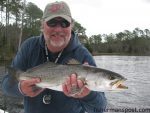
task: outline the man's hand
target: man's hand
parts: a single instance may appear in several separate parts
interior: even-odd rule
[[[62,86],[63,91],[66,96],[68,96],[76,98],[82,98],[86,96],[90,93],[90,91],[85,85],[83,82],[83,81],[77,79],[77,75],[76,74],[72,74],[71,76],[66,79],[66,81]],[[78,93],[74,94],[70,94],[72,93],[72,88],[76,88],[81,89]]]
[[[34,97],[41,93],[44,89],[42,89],[38,87],[34,84],[39,83],[42,81],[38,78],[34,78],[29,80],[24,80],[20,81],[20,89],[24,95],[31,97]]]

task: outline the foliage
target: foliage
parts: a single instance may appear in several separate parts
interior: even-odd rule
[[[150,55],[150,30],[148,29],[141,30],[140,28],[135,28],[133,31],[125,30],[116,34],[112,34],[112,33],[107,35],[107,34],[100,35],[105,39],[105,42],[101,43],[102,42],[98,42],[96,38],[89,38],[89,40],[91,43],[92,48],[94,53],[116,53],[123,54],[140,55]]]
[[[0,0],[1,15],[0,32],[0,59],[5,58],[5,59],[9,59],[13,57],[13,56],[16,52],[18,48],[18,45],[21,32],[22,34],[22,41],[29,37],[30,36],[35,35],[39,35],[41,31],[40,32],[41,23],[40,19],[41,19],[43,13],[41,9],[39,9],[36,5],[32,3],[28,3],[25,8],[24,6],[23,8],[23,2],[20,0],[10,0],[12,1],[6,0],[2,0],[1,2]],[[22,14],[24,17],[25,18],[22,18]],[[6,57],[6,55],[8,56],[10,57]],[[23,29],[22,31],[20,30]],[[24,12],[24,15],[23,14]]]
[[[73,32],[74,30],[77,34],[81,35],[85,35],[85,33],[86,29],[82,26],[81,25],[81,24],[74,20]]]
[[[18,49],[19,38],[21,33],[22,33],[22,42],[27,38],[32,36],[39,35],[41,32],[41,18],[43,13],[41,9],[39,8],[34,4],[30,2],[27,5],[26,3],[24,8],[23,1],[21,0],[1,0],[0,3],[0,9],[1,15],[0,20],[1,18],[0,27],[0,59],[4,58],[8,59],[12,58],[17,51]],[[110,33],[112,34],[103,34],[93,35],[89,37],[86,34],[86,28],[84,28],[81,24],[74,20],[74,24],[73,29],[78,36],[81,43],[92,53],[115,53],[139,55],[150,55],[150,30],[148,29],[141,30],[140,28],[135,28],[133,31],[125,30],[116,34]],[[24,16],[23,18],[21,17]],[[101,40],[103,39],[104,41]]]

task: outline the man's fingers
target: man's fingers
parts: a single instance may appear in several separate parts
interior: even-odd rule
[[[32,92],[36,92],[42,89],[43,88],[38,87],[35,85],[34,84],[31,88]]]
[[[79,89],[80,88],[83,88],[84,87],[84,83],[80,80],[77,80],[78,84]]]
[[[76,74],[72,74],[70,78],[71,82],[71,87],[77,87],[77,75]]]
[[[29,80],[25,80],[24,83],[25,84],[29,85],[27,86],[35,85],[37,83],[41,82],[40,78],[33,78]]]
[[[69,94],[68,95],[68,90],[66,85],[65,82],[62,86],[62,87],[64,94],[68,96]]]
[[[66,95],[68,95],[69,97],[70,93],[72,93],[72,91],[76,90],[77,87],[78,89],[77,76],[76,74],[73,74],[68,77],[67,78],[64,84],[62,85],[63,91],[65,94]]]
[[[27,88],[26,87],[26,91],[25,89],[24,92],[27,96],[32,97],[34,97],[41,93],[44,89],[38,87],[34,85],[35,86],[31,86]]]
[[[85,86],[84,81],[80,80],[77,76],[76,74],[73,74],[67,78],[64,84],[62,84],[62,88],[65,95],[71,97],[78,98],[82,98],[86,96],[90,93],[90,90]]]
[[[66,81],[65,85],[66,84],[67,91],[70,92],[71,88],[71,84],[70,77],[67,77]]]
[[[32,97],[36,96],[44,90],[45,89],[42,89],[36,86],[36,82],[37,83],[41,82],[40,78],[35,78],[28,80],[24,80],[20,82],[20,88],[23,94],[26,94],[24,95]]]

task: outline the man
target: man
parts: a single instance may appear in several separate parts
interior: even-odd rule
[[[25,71],[30,68],[34,67],[47,61],[49,61],[61,64],[66,64],[70,59],[74,59],[78,60],[81,64],[87,63],[90,65],[96,66],[96,65],[91,55],[86,48],[82,46],[78,39],[77,35],[72,31],[73,24],[73,20],[68,5],[64,1],[59,2],[49,3],[46,7],[42,19],[42,36],[32,37],[26,40],[22,45],[16,56],[13,61],[11,66],[20,70]],[[39,78],[34,78],[30,80],[26,80],[18,82],[19,81],[14,81],[12,86],[13,77],[9,74],[4,77],[2,84],[3,91],[8,95],[18,97],[24,97],[24,105],[25,113],[83,113],[87,112],[90,113],[101,112],[106,106],[106,99],[104,93],[91,91],[91,90],[84,86],[84,84],[81,80],[77,80],[76,74],[69,75],[65,82],[62,85],[63,92],[56,91],[48,89],[44,89],[36,88],[34,84],[41,82]],[[69,95],[70,91],[71,91],[71,87],[83,88],[82,92],[75,95]]]

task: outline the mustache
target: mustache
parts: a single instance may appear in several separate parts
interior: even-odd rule
[[[54,36],[56,35],[59,36],[64,36],[66,34],[62,32],[54,32],[50,35]]]

